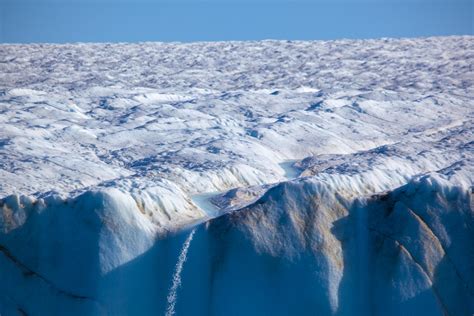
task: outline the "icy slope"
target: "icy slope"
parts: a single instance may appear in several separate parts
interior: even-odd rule
[[[284,42],[278,41],[174,44],[154,43],[132,44],[0,45],[0,315],[80,315],[217,314],[327,315],[392,314],[468,315],[473,313],[474,233],[472,191],[474,93],[474,40],[471,36],[420,39],[314,42]]]

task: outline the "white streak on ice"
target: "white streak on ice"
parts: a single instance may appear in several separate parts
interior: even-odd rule
[[[171,316],[175,314],[175,307],[177,299],[177,291],[181,284],[181,273],[185,262],[187,257],[187,253],[195,232],[195,229],[193,229],[184,243],[176,265],[175,270],[173,277],[173,282],[167,297],[168,305],[166,312],[166,316]]]

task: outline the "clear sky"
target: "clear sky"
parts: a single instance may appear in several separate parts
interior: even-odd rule
[[[179,0],[0,0],[0,42],[105,42],[170,41],[206,41],[229,40],[286,39],[294,40],[354,38],[407,37],[445,35],[474,34],[473,0],[269,0],[211,0],[203,1]]]

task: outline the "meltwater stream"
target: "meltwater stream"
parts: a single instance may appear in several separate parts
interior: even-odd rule
[[[185,262],[187,257],[187,253],[195,232],[194,228],[189,235],[184,243],[176,265],[174,275],[173,273],[172,285],[169,291],[167,298],[168,306],[166,312],[166,316],[171,316],[175,314],[175,307],[177,299],[177,291],[181,284],[181,275],[183,268]]]
[[[171,316],[175,314],[175,307],[177,300],[177,292],[181,284],[181,275],[184,264],[187,258],[187,253],[194,235],[196,229],[193,229],[188,236],[184,243],[175,268],[172,281],[172,285],[170,288],[167,298],[168,305],[166,311],[166,316]],[[197,194],[192,197],[192,201],[202,210],[203,210],[210,219],[219,215],[220,209],[211,202],[211,198],[219,194],[221,192],[213,192],[211,193],[207,193]],[[289,160],[280,164],[281,168],[285,171],[285,178],[289,180],[297,178],[301,171],[293,166],[296,160]]]

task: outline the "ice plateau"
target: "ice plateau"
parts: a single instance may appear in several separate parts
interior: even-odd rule
[[[474,315],[474,204],[473,200],[474,122],[474,36],[457,36],[409,39],[116,44],[0,44],[0,315],[444,315]]]

